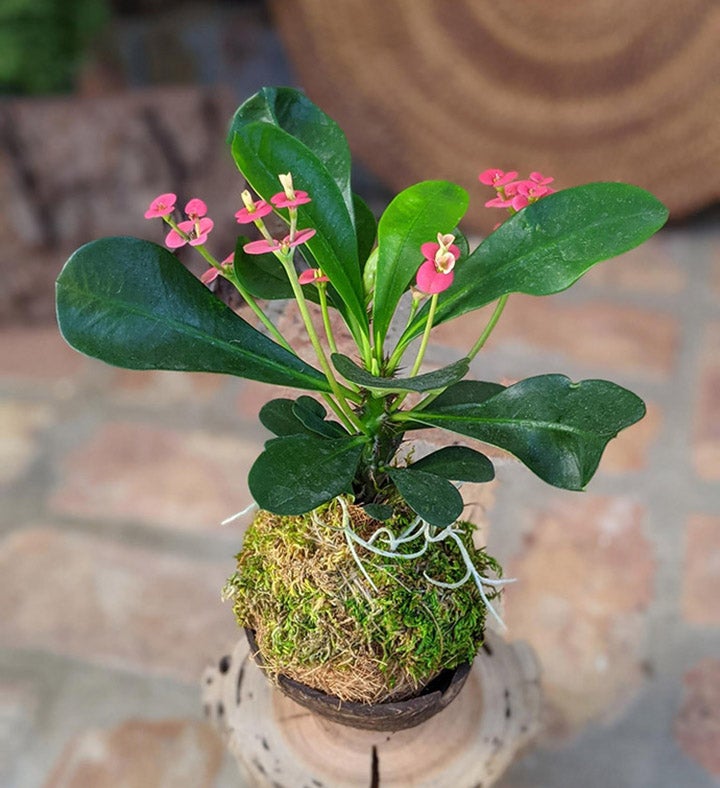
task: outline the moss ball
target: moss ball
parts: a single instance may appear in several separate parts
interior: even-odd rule
[[[486,608],[472,580],[452,590],[430,583],[425,576],[447,583],[459,582],[467,572],[457,545],[452,539],[428,544],[426,551],[417,558],[385,557],[355,544],[356,554],[365,572],[358,565],[343,529],[343,510],[338,499],[310,513],[298,516],[279,516],[260,510],[245,535],[242,551],[237,555],[237,570],[225,586],[239,625],[255,630],[258,646],[270,677],[282,674],[347,701],[379,702],[410,697],[441,671],[472,660],[483,642]],[[382,525],[397,535],[411,524],[414,516],[403,514],[384,524],[372,519],[359,507],[347,505],[352,530],[365,541]],[[481,574],[500,571],[496,561],[472,544],[473,525],[458,522],[458,534]],[[426,542],[421,537],[398,547],[402,553],[416,553]],[[380,539],[374,545],[384,550],[387,544]]]

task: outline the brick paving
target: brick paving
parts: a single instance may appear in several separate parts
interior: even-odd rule
[[[207,375],[119,371],[68,351],[51,325],[0,332],[0,487],[4,504],[0,512],[1,639],[0,728],[8,753],[0,783],[8,786],[164,785],[181,750],[189,786],[242,786],[241,779],[202,720],[197,681],[204,662],[222,652],[237,636],[229,609],[218,597],[240,543],[240,528],[218,522],[247,503],[246,473],[265,436],[253,417],[274,390],[264,385]],[[512,461],[499,461],[497,482],[476,495],[479,515],[489,530],[489,547],[521,581],[507,592],[505,608],[511,637],[528,639],[544,664],[545,728],[538,747],[514,765],[499,785],[514,788],[577,786],[631,788],[708,787],[720,781],[720,729],[716,714],[720,644],[720,495],[715,458],[720,453],[716,377],[720,300],[715,288],[720,230],[708,220],[664,230],[652,243],[653,254],[616,259],[566,293],[545,300],[511,299],[509,326],[499,330],[473,366],[477,377],[513,379],[544,371],[562,371],[574,377],[607,376],[636,390],[650,402],[648,419],[613,443],[587,494],[549,489]],[[445,363],[471,344],[478,322],[466,319],[444,331],[429,352],[429,364]],[[654,254],[662,262],[658,283],[653,272]],[[129,750],[138,756],[123,772]]]

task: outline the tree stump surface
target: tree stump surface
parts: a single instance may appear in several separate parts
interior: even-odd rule
[[[415,728],[391,733],[357,730],[315,716],[273,688],[251,658],[245,637],[239,641],[233,652],[205,671],[202,684],[205,713],[222,732],[249,785],[259,788],[339,788],[378,786],[385,788],[471,788],[492,786],[520,751],[530,743],[539,729],[541,698],[538,664],[529,646],[522,642],[508,644],[499,636],[489,633],[460,695],[442,712]]]
[[[480,207],[494,195],[476,183],[477,172],[492,167],[520,171],[521,177],[536,169],[555,177],[558,189],[596,180],[623,180],[649,189],[668,205],[674,218],[683,216],[720,200],[720,180],[706,175],[720,169],[720,5],[716,0],[597,0],[593,3],[477,0],[396,0],[390,3],[373,0],[297,0],[292,3],[274,0],[270,4],[301,83],[310,97],[342,125],[356,154],[389,186],[399,190],[418,180],[444,178],[466,186],[474,200],[464,222],[468,228],[487,231],[498,221],[498,213]]]

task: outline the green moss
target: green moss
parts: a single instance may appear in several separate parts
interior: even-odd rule
[[[472,581],[456,589],[445,589],[429,583],[422,574],[447,583],[460,580],[467,571],[454,541],[431,543],[423,557],[412,559],[382,557],[358,547],[358,555],[376,590],[369,585],[352,555],[339,524],[342,512],[336,502],[317,509],[315,516],[280,517],[261,510],[246,533],[236,572],[225,587],[239,624],[255,630],[269,673],[282,673],[343,697],[343,677],[354,687],[345,693],[346,699],[366,700],[356,685],[370,684],[372,696],[392,695],[394,690],[408,694],[442,670],[472,660],[483,640],[486,609]],[[480,573],[499,572],[497,563],[483,551],[473,548],[471,523],[462,523],[462,539]],[[366,539],[379,525],[357,507],[350,507],[354,531]],[[398,534],[410,521],[408,516],[398,516],[390,527]],[[402,545],[404,552],[416,552],[423,541]]]

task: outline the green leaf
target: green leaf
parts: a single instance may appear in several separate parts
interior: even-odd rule
[[[294,402],[292,410],[293,414],[302,424],[306,428],[312,432],[331,438],[338,437],[347,436],[347,432],[339,423],[325,420],[326,410],[322,405],[311,397],[301,396]]]
[[[238,236],[234,258],[234,273],[240,282],[254,297],[266,300],[285,300],[294,298],[294,294],[286,273],[279,261],[272,253],[247,255],[242,246],[250,240],[244,236]],[[317,287],[304,287],[305,299],[319,304],[319,297]]]
[[[414,462],[410,467],[415,470],[419,470],[438,475],[448,480],[472,482],[489,482],[495,477],[494,468],[490,460],[483,454],[471,448],[463,446],[448,446],[440,449]]]
[[[378,243],[379,251],[376,286],[373,304],[373,320],[376,345],[381,346],[400,298],[408,288],[423,260],[421,249],[423,243],[436,241],[438,233],[448,233],[457,225],[467,208],[469,199],[465,189],[446,181],[425,181],[412,186],[397,195],[384,212],[378,226]]]
[[[248,479],[250,490],[255,500],[261,508],[280,515],[303,514],[343,493],[351,492],[353,480],[366,438],[358,436],[328,440],[318,436],[292,435],[271,440],[251,468]]]
[[[469,380],[461,380],[448,388],[443,392],[434,400],[433,409],[438,409],[446,406],[460,404],[473,403],[478,404],[506,389],[503,385],[497,383]]]
[[[320,391],[329,391],[325,376],[262,334],[224,305],[167,250],[153,243],[133,238],[118,237],[98,240],[81,247],[68,260],[57,281],[57,312],[60,329],[67,342],[81,352],[114,365],[131,369],[155,369],[218,372],[275,384]]]
[[[363,200],[357,194],[353,194],[353,199],[355,220],[357,237],[358,253],[359,261],[362,267],[367,260],[375,244],[377,236],[377,222],[373,213]]]
[[[248,292],[255,297],[267,300],[282,300],[294,298],[294,294],[286,273],[279,261],[272,253],[253,255],[245,253],[243,247],[250,239],[245,236],[239,236],[236,244],[233,267],[235,275]]]
[[[262,122],[275,126],[304,144],[319,160],[334,180],[351,215],[353,210],[353,197],[350,184],[351,170],[351,157],[345,134],[335,122],[300,91],[287,87],[265,87],[247,100],[238,108],[231,122],[227,141],[232,145],[234,133],[255,122]],[[300,172],[294,174],[300,177]]]
[[[388,468],[387,472],[400,493],[411,508],[426,521],[432,525],[443,527],[453,523],[461,516],[464,506],[462,498],[455,486],[445,479],[439,476],[419,470],[415,470],[411,467],[407,468]]]
[[[276,127],[263,123],[252,123],[235,132],[232,151],[238,167],[259,195],[267,199],[280,190],[278,174],[292,172],[296,188],[308,191],[313,201],[298,207],[299,228],[315,228],[316,234],[303,245],[303,253],[309,252],[328,277],[340,298],[334,300],[335,305],[346,317],[351,316],[349,323],[357,341],[357,327],[367,330],[367,316],[364,305],[364,297],[353,218],[349,212],[337,185],[323,164],[305,145]]]
[[[565,290],[595,264],[623,253],[641,244],[663,226],[669,214],[664,205],[648,192],[631,185],[619,183],[592,183],[556,192],[525,208],[507,220],[494,232],[463,262],[455,265],[453,285],[440,295],[434,321],[436,325],[490,303],[505,294],[518,292],[534,295],[546,295]],[[428,306],[423,306],[400,340],[403,345],[423,331]]]
[[[590,380],[574,383],[564,375],[553,374],[528,378],[505,389],[478,404],[471,402],[440,403],[436,400],[424,411],[396,414],[399,421],[406,419],[463,434],[509,451],[542,479],[552,485],[571,490],[582,490],[595,473],[606,444],[620,431],[641,419],[645,412],[644,402],[633,393],[608,381]]]
[[[297,434],[311,434],[311,431],[306,428],[293,412],[294,400],[287,398],[276,398],[265,403],[259,412],[259,419],[262,425],[277,436],[285,436]]]
[[[466,358],[460,359],[452,364],[437,370],[406,379],[375,376],[356,364],[347,356],[340,354],[331,354],[331,360],[336,369],[344,378],[365,388],[386,391],[409,391],[420,392],[441,389],[461,379],[468,371],[469,363]]]
[[[372,518],[381,521],[389,520],[393,515],[393,509],[390,505],[372,503],[368,503],[363,506],[364,511]]]

